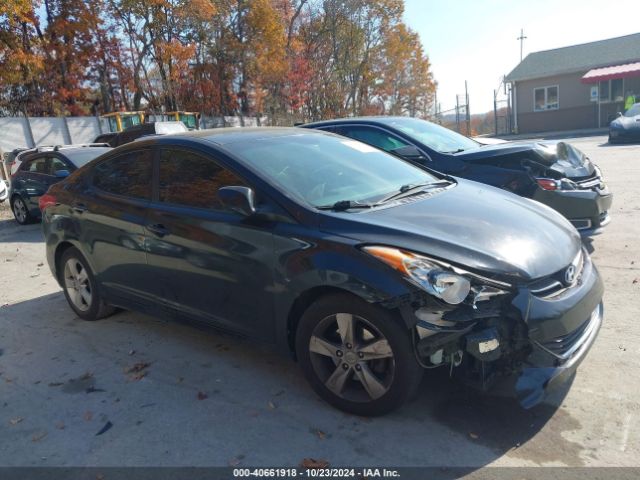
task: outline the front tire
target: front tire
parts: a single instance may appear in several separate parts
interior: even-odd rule
[[[101,296],[99,286],[86,260],[80,251],[74,247],[66,250],[61,257],[58,268],[59,273],[65,296],[71,308],[73,309],[77,316],[84,320],[91,321],[97,320],[105,317],[113,313],[115,309],[107,304]]]
[[[12,211],[14,215],[15,220],[21,225],[26,225],[34,222],[35,220],[31,214],[24,200],[20,196],[16,196],[12,203]]]
[[[348,294],[333,294],[321,298],[312,304],[302,316],[296,334],[296,353],[305,376],[318,395],[338,409],[361,416],[373,416],[382,415],[398,408],[410,398],[419,385],[423,372],[415,358],[410,332],[393,313]]]

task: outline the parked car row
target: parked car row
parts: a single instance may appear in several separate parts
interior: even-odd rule
[[[603,283],[574,226],[560,213],[562,201],[579,203],[586,196],[600,214],[607,211],[612,199],[597,168],[579,151],[567,144],[485,146],[404,118],[348,120],[313,124],[300,128],[230,128],[142,138],[102,154],[81,168],[73,160],[73,150],[97,157],[99,146],[45,152],[44,171],[55,179],[52,157],[67,159],[67,175],[39,196],[49,266],[77,317],[94,321],[122,308],[170,318],[186,318],[273,343],[295,356],[313,389],[330,404],[358,415],[379,415],[400,407],[417,388],[425,368],[445,368],[463,381],[484,390],[515,395],[526,408],[541,402],[547,391],[571,377],[593,343],[603,320]],[[585,214],[595,234],[605,220]],[[585,202],[567,211],[573,220],[581,217]],[[24,168],[26,178],[39,153],[30,153]],[[545,199],[555,210],[531,199]]]

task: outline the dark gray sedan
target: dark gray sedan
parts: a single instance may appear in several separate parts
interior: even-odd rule
[[[625,141],[640,141],[640,103],[636,103],[623,114],[611,122],[609,129],[609,143],[617,143]]]

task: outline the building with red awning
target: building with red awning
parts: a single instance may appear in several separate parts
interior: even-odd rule
[[[513,114],[513,124],[519,133],[523,133],[605,127],[623,110],[625,97],[631,91],[640,99],[640,33],[631,35],[539,52],[531,53],[507,75],[505,80],[511,84],[511,102]]]

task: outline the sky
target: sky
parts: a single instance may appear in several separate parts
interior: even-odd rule
[[[417,0],[405,0],[405,22],[420,35],[423,46],[430,59],[435,79],[438,83],[437,97],[443,111],[455,107],[456,94],[464,94],[464,80],[468,82],[471,114],[485,112],[493,109],[493,90],[499,87],[501,78],[506,75],[520,62],[520,29],[524,28],[524,58],[529,53],[610,38],[640,32],[640,2],[636,0],[616,0],[612,2],[587,0]]]

